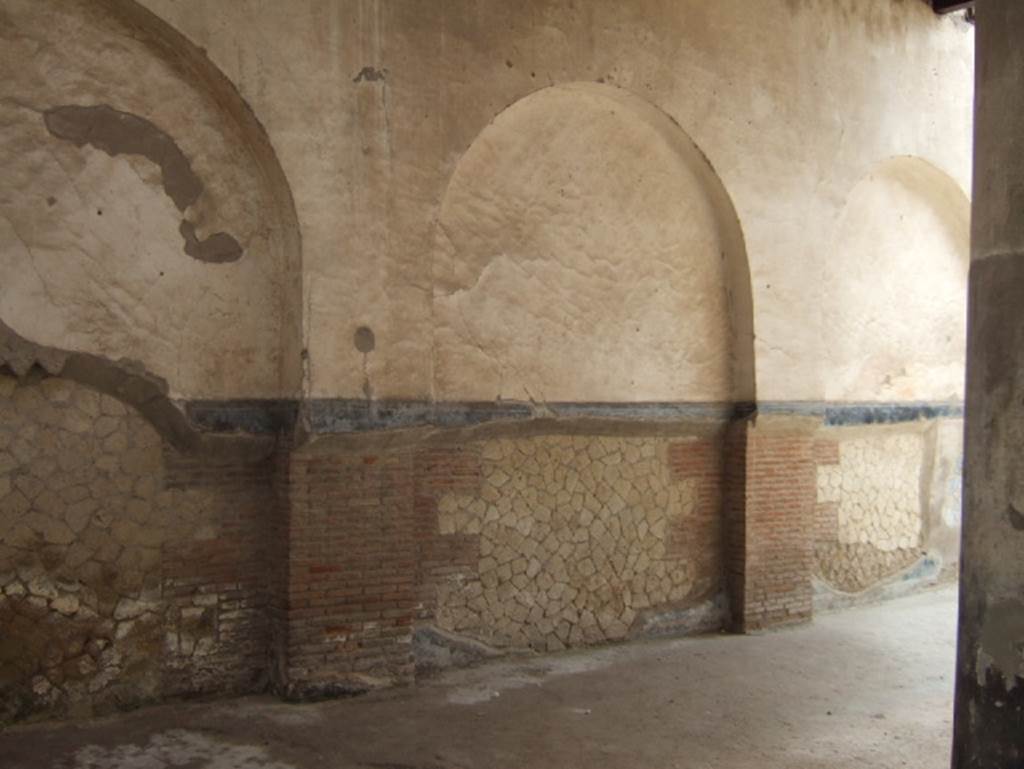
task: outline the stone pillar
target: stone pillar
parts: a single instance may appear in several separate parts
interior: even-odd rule
[[[986,0],[978,4],[974,189],[968,335],[963,524],[960,613],[953,762],[954,769],[1024,767],[1024,477],[1024,58],[1020,42],[1024,39],[1024,4],[1017,0]]]

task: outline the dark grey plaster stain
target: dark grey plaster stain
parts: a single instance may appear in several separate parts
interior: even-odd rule
[[[371,66],[365,66],[360,71],[353,79],[353,83],[368,82],[386,81],[387,69],[377,69]]]
[[[146,119],[105,105],[86,106],[78,105],[64,105],[43,112],[45,125],[53,136],[71,142],[80,147],[90,145],[114,157],[120,155],[135,155],[144,157],[160,167],[163,190],[182,213],[198,199],[203,190],[203,184],[194,172],[188,159],[171,136]],[[201,261],[213,263],[233,262],[241,258],[243,251],[236,239],[225,232],[218,232],[201,241],[196,237],[194,224],[184,219],[179,230],[185,242],[184,250],[186,254]]]
[[[1014,529],[1018,531],[1024,531],[1024,516],[1015,507],[1012,503],[1007,506],[1007,516]]]
[[[184,219],[178,229],[185,241],[184,250],[189,256],[208,263],[221,263],[234,262],[241,258],[243,252],[239,243],[229,234],[222,232],[214,233],[204,240],[199,240],[196,235],[194,225]]]
[[[44,121],[51,134],[79,146],[90,145],[113,157],[122,154],[143,156],[161,167],[163,187],[166,193],[183,213],[202,193],[203,185],[193,171],[190,162],[171,137],[149,121],[135,115],[117,110],[105,105],[90,106],[68,105],[53,108],[44,112]]]
[[[38,372],[51,376],[59,376],[78,382],[117,399],[137,409],[169,443],[180,449],[194,448],[198,443],[198,434],[188,423],[184,415],[169,398],[167,382],[145,370],[141,364],[123,359],[115,362],[98,355],[57,349],[35,344],[21,337],[0,320],[0,371],[6,371],[21,379]]]
[[[1024,257],[1011,252],[973,260],[970,269],[968,313],[968,341],[964,483],[964,528],[959,622],[958,667],[954,727],[953,766],[957,769],[1024,768],[1024,743],[1021,739],[1021,725],[1024,721],[1024,692],[1020,646],[1024,638],[1024,604],[1020,600],[998,601],[997,595],[1022,590],[1015,563],[1000,560],[1007,516],[1014,525],[1011,503],[1017,490],[1014,461],[1019,446],[1019,427],[1024,411],[1020,402],[1021,365],[1016,351],[1024,345],[1024,315],[1020,310],[1024,294]]]
[[[373,401],[373,390],[369,375],[368,362],[368,356],[375,348],[375,335],[371,328],[365,326],[361,326],[354,331],[353,342],[357,350],[363,354],[363,366],[362,364],[364,378],[363,387],[363,392],[367,401]],[[371,411],[375,412],[375,407],[371,402]]]
[[[375,336],[373,330],[365,326],[361,326],[355,331],[353,340],[355,346],[358,351],[365,354],[371,352],[375,349]]]

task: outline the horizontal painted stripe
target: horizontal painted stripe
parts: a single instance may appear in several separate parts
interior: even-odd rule
[[[686,402],[664,403],[548,403],[540,405],[521,402],[436,402],[414,400],[313,399],[301,404],[308,429],[315,434],[343,434],[423,427],[457,428],[496,422],[523,421],[534,419],[586,419],[670,423],[697,420],[730,421],[760,414],[816,417],[826,426],[843,426],[902,423],[933,419],[963,417],[962,403],[929,402],[852,403],[799,401],[769,401],[757,403]],[[300,403],[294,400],[204,400],[187,402],[185,409],[190,421],[199,431],[216,433],[233,432],[263,434],[292,429],[300,412]]]

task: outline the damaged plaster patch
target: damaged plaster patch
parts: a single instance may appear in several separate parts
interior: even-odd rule
[[[1018,531],[1024,531],[1024,516],[1012,503],[1008,505],[1007,514],[1009,520],[1014,529]]]
[[[1002,675],[1008,692],[1016,687],[1018,678],[1024,678],[1024,602],[1013,599],[998,603],[987,610],[977,653],[976,670],[979,686],[986,686],[986,675],[989,670]]]
[[[353,83],[368,82],[386,81],[387,69],[377,69],[371,66],[367,66],[362,68],[353,80]]]
[[[77,769],[163,769],[167,767],[201,766],[210,769],[235,769],[242,766],[251,769],[293,769],[293,765],[273,760],[264,747],[226,743],[200,733],[184,730],[170,730],[152,736],[146,745],[125,744],[110,748],[94,745],[86,746],[75,753],[73,766]]]
[[[78,382],[119,400],[137,409],[164,438],[178,449],[187,449],[195,446],[198,436],[184,415],[170,399],[168,382],[145,369],[140,363],[124,359],[114,362],[102,356],[42,346],[25,339],[0,320],[0,372],[6,370],[21,380],[38,368],[51,376],[60,376]]]
[[[43,113],[46,128],[54,137],[74,143],[78,148],[89,144],[113,157],[120,155],[139,155],[160,167],[163,190],[182,213],[196,202],[203,190],[203,184],[194,172],[188,159],[171,136],[146,119],[102,105],[91,106],[67,105],[49,109]],[[215,232],[203,241],[197,238],[194,224],[184,219],[179,229],[185,242],[184,253],[198,260],[211,263],[236,262],[243,254],[242,248],[234,237],[224,232]]]

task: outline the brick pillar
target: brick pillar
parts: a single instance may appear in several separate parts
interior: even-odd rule
[[[288,676],[288,608],[291,539],[290,524],[290,479],[292,444],[291,436],[281,433],[273,460],[271,474],[272,513],[269,525],[268,574],[269,658],[269,678],[272,689],[283,694],[287,692]]]
[[[669,531],[666,546],[666,558],[688,557],[692,553],[696,553],[696,574],[701,575],[718,575],[714,578],[700,577],[694,587],[700,595],[716,595],[722,590],[721,577],[722,572],[723,534],[722,516],[724,463],[720,436],[697,438],[670,444],[667,459],[674,478],[696,482],[697,502],[693,514],[681,519]]]
[[[812,611],[811,574],[814,514],[816,499],[815,431],[818,420],[795,417],[761,416],[753,420],[738,422],[732,427],[727,441],[726,470],[726,571],[730,594],[734,629],[744,632],[788,623],[809,621]]]
[[[281,593],[276,607],[278,652],[277,689],[290,700],[350,693],[413,680],[413,663],[411,647],[413,617],[416,603],[417,561],[415,533],[415,485],[412,456],[408,450],[376,453],[308,447],[291,452],[287,482],[287,505],[277,534],[286,544],[286,560],[279,583]]]

